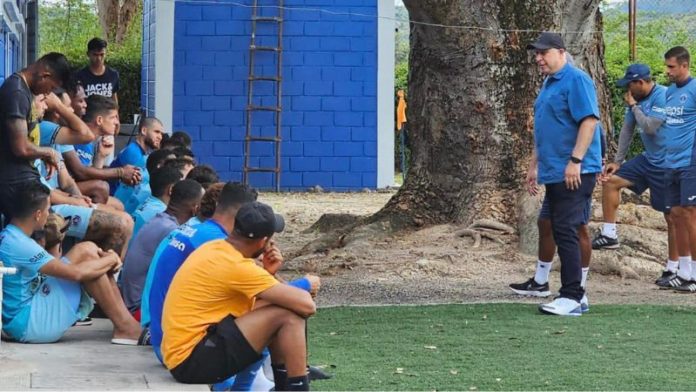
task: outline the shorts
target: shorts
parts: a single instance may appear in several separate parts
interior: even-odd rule
[[[677,206],[687,207],[696,206],[696,165],[675,169],[667,169],[665,172],[665,205],[667,209]]]
[[[661,212],[666,212],[665,199],[665,169],[657,167],[653,164],[642,154],[641,154],[623,164],[616,173],[616,175],[632,183],[629,189],[638,195],[642,194],[646,189],[650,189],[650,195],[651,207],[655,210]]]
[[[93,308],[92,300],[79,283],[49,276],[39,286],[31,301],[31,308],[26,333],[20,341],[26,343],[50,343],[59,340],[64,334],[76,321],[89,315]],[[63,263],[69,263],[68,258],[62,258]]]
[[[538,219],[543,220],[551,220],[551,213],[550,202],[546,194],[545,195],[540,210]],[[584,213],[584,219],[581,225],[587,225],[590,220],[590,216],[592,207],[592,200],[593,199],[589,198],[586,203],[583,213]]]
[[[251,346],[238,328],[232,315],[228,315],[217,324],[209,326],[207,333],[183,362],[169,371],[178,382],[190,384],[211,384],[218,383],[231,377],[261,359],[262,355],[256,352]]]
[[[63,204],[53,205],[51,207],[52,211],[59,214],[65,218],[70,217],[71,221],[66,236],[74,237],[80,240],[84,238],[87,232],[90,220],[95,209],[93,208]]]

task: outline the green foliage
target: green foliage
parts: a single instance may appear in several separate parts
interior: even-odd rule
[[[663,55],[669,48],[679,45],[687,47],[692,53],[696,46],[696,14],[669,15],[652,12],[640,12],[637,16],[636,47],[636,62],[644,63],[649,65],[657,82],[661,84],[668,84],[664,71],[664,62]],[[617,80],[622,78],[629,63],[629,44],[627,36],[628,26],[628,18],[627,14],[616,9],[610,9],[604,15],[604,30],[606,70],[611,91],[613,108],[612,118],[614,126],[614,136],[618,141],[618,133],[623,123],[623,117],[625,110],[623,99],[624,90],[619,88],[615,84]],[[638,132],[636,133],[628,155],[629,158],[641,152],[643,148]]]
[[[76,70],[87,65],[86,49],[87,43],[91,38],[103,36],[96,10],[95,4],[86,0],[69,0],[51,1],[41,0],[40,5],[40,15],[39,28],[40,46],[39,55],[54,51],[64,53]],[[142,8],[140,7],[135,15],[124,40],[120,45],[110,44],[107,53],[107,64],[120,72],[120,90],[118,94],[121,118],[123,122],[132,122],[132,114],[138,113],[140,105],[142,38]]]
[[[320,309],[309,323],[309,362],[315,365],[326,365],[333,379],[313,382],[312,389],[319,390],[670,390],[693,389],[693,369],[689,366],[672,366],[691,354],[692,344],[674,344],[676,336],[693,342],[692,338],[683,334],[696,324],[696,309],[691,307],[647,306],[630,305],[592,306],[590,312],[578,318],[541,315],[533,304],[478,304],[470,305],[362,307]]]
[[[407,61],[396,64],[395,72],[395,91],[402,90],[408,93],[408,75],[409,69]]]

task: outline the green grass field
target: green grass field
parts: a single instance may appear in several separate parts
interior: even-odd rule
[[[614,306],[592,306],[591,312],[578,318],[545,316],[539,313],[534,305],[516,304],[478,304],[471,305],[418,306],[320,309],[310,323],[310,363],[317,365],[326,365],[335,378],[312,383],[312,390],[692,390],[696,388],[696,366],[692,357],[696,351],[696,308],[628,305]]]

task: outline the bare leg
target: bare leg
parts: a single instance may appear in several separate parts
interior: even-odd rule
[[[110,207],[115,210],[121,211],[125,211],[125,207],[121,201],[113,197],[109,196],[106,204]]]
[[[109,197],[109,186],[106,181],[98,180],[87,180],[85,181],[77,182],[78,187],[83,195],[90,197],[94,203],[99,203],[106,204]]]
[[[119,338],[138,339],[140,335],[141,331],[140,325],[131,315],[125,305],[118,290],[111,274],[108,273],[94,279],[80,282],[99,305],[104,312],[114,325],[113,338]],[[74,264],[88,263],[98,258],[97,248],[96,244],[89,242],[82,242],[74,247],[66,256]]]
[[[306,360],[305,319],[286,309],[273,305],[269,305],[257,310],[252,311],[235,320],[240,330],[252,347],[259,353],[267,346],[269,346],[273,360],[285,364],[289,378],[302,376],[306,375]]]
[[[616,217],[620,202],[620,193],[621,189],[633,185],[630,181],[624,179],[614,174],[607,182],[603,184],[602,191],[602,206],[604,222],[611,223],[615,223],[618,217]]]
[[[666,213],[665,212],[664,216],[667,223],[668,245],[668,259],[674,261],[678,260],[680,253],[677,246],[677,235],[675,223],[673,221],[670,214]]]
[[[592,245],[590,237],[589,229],[587,225],[583,225],[579,227],[578,232],[579,241],[581,256],[581,268],[589,268],[590,262],[591,261]]]
[[[687,223],[688,219],[688,214],[685,208],[681,207],[673,207],[669,214],[673,223],[675,233],[677,253],[680,257],[691,256],[689,228]]]

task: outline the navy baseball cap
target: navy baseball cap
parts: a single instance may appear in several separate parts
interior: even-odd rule
[[[542,32],[535,42],[528,44],[527,47],[528,50],[535,50],[558,49],[565,49],[565,45],[563,40],[561,36],[556,33],[546,32]]]
[[[234,232],[244,237],[252,239],[260,239],[264,237],[270,237],[275,233],[281,233],[284,229],[285,223],[283,217],[274,213],[271,207],[260,202],[254,201],[242,205],[236,214],[234,226]]]
[[[630,82],[638,80],[644,80],[650,77],[651,72],[648,65],[638,63],[629,65],[627,69],[624,77],[616,82],[617,86],[622,87],[626,87]]]

